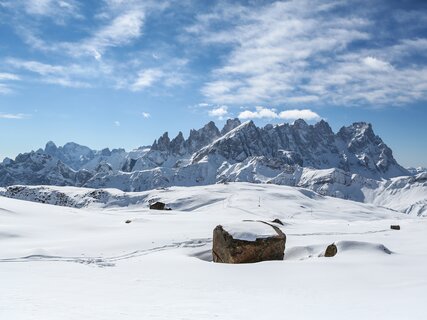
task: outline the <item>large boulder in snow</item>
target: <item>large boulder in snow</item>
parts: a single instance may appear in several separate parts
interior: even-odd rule
[[[212,254],[214,262],[225,263],[251,263],[272,260],[283,260],[286,240],[286,235],[277,227],[265,222],[259,221],[245,221],[241,223],[230,225],[219,225],[214,229],[213,236],[213,245]]]

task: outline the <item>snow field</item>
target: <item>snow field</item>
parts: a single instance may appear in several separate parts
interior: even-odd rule
[[[408,216],[366,204],[320,196],[309,190],[281,186],[235,183],[224,185],[147,191],[144,199],[156,198],[169,204],[174,211],[151,211],[144,202],[127,207],[109,206],[102,208],[96,205],[81,209],[54,206],[0,197],[0,319],[6,319],[179,319],[265,319],[274,317],[299,319],[425,319],[426,311],[424,305],[427,283],[425,268],[427,261],[427,219]],[[272,221],[277,217],[286,224],[281,229],[288,235],[284,260],[241,265],[214,264],[210,260],[212,232],[217,224],[232,224],[247,219]],[[330,243],[337,243],[338,253],[333,259],[320,256]],[[401,231],[390,230],[390,224],[400,224]]]

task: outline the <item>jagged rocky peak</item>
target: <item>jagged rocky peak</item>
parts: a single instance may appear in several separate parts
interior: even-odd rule
[[[242,123],[238,126],[232,130],[230,130],[234,132],[233,133],[243,132],[248,131],[258,130],[258,128],[252,120],[249,120]]]
[[[60,160],[64,163],[71,167],[72,169],[77,170],[81,168],[84,164],[91,160],[95,157],[96,152],[88,147],[72,142],[67,143],[63,146],[57,146],[54,142],[50,141],[46,144],[44,151],[42,148],[36,152],[41,152],[47,154]]]
[[[185,144],[185,140],[183,136],[183,133],[180,131],[176,137],[171,141],[170,145],[170,149],[173,154],[178,155],[184,155],[186,152]]]
[[[56,145],[53,141],[49,141],[48,143],[47,141],[44,151],[45,152],[48,154],[53,155],[57,152],[57,148],[58,149]]]
[[[193,158],[193,162],[197,162],[201,160],[206,156],[210,154],[217,154],[228,160],[235,161],[242,161],[251,156],[260,156],[264,155],[265,148],[264,147],[265,144],[262,136],[253,121],[247,121],[215,141],[210,145],[196,153]]]
[[[5,157],[7,158],[4,158],[1,164],[5,166],[10,165],[14,162],[11,158]]]
[[[314,128],[317,132],[328,135],[334,135],[334,133],[331,128],[329,124],[324,120],[322,119],[314,125]]]
[[[349,172],[358,173],[371,178],[381,178],[409,174],[406,170],[399,166],[393,156],[391,151],[379,137],[375,135],[370,124],[362,123],[356,123],[348,127],[341,129],[339,133],[335,135],[327,122],[322,120],[313,125],[309,125],[304,120],[300,119],[291,124],[268,125],[263,128],[259,128],[251,121],[245,122],[209,145],[197,152],[192,159],[194,164],[208,157],[218,156],[222,159],[233,162],[242,162],[251,157],[284,158],[280,155],[292,155],[292,161],[287,161],[288,164],[295,163],[299,165],[318,169],[339,168]]]
[[[199,150],[221,136],[220,132],[213,121],[211,121],[202,128],[198,130],[191,130],[189,137],[186,141],[186,145],[190,153],[192,153]]]
[[[305,129],[309,126],[305,120],[301,119],[298,119],[294,121],[293,126],[294,128],[301,129]]]
[[[350,151],[354,152],[358,152],[365,151],[369,145],[373,145],[378,148],[385,149],[389,149],[384,143],[381,138],[376,135],[375,134],[370,123],[362,122],[356,122],[351,125],[346,127],[342,127],[336,135],[343,140],[347,145]]]
[[[86,186],[95,187],[109,183],[113,186],[120,185],[126,188],[142,190],[168,184],[173,185],[176,176],[177,182],[189,185],[196,183],[214,183],[217,175],[233,181],[233,169],[246,173],[237,181],[251,181],[252,172],[265,174],[262,168],[279,172],[295,171],[297,166],[315,169],[340,169],[350,174],[355,174],[374,179],[380,179],[410,174],[398,165],[391,151],[374,132],[370,124],[359,122],[343,128],[335,135],[327,122],[322,120],[315,124],[309,124],[300,119],[291,124],[285,123],[258,128],[253,121],[241,123],[239,119],[228,119],[220,133],[213,121],[197,130],[191,130],[187,140],[181,132],[171,140],[166,132],[146,150],[142,148],[128,152],[123,149],[104,149],[99,152],[72,142],[58,147],[52,142],[47,143],[45,149],[18,155],[15,160],[5,161],[0,164],[0,186],[15,184],[46,184]],[[135,174],[127,175],[120,171],[135,172]]]
[[[103,156],[107,156],[105,157],[111,156],[112,153],[109,148],[106,148],[102,149],[100,153],[102,157]]]
[[[235,119],[228,119],[225,124],[222,130],[221,131],[221,135],[224,135],[237,127],[241,125],[241,121],[237,118],[233,118]]]
[[[363,141],[372,140],[376,138],[376,136],[373,131],[372,126],[370,123],[362,122],[356,122],[351,125],[342,127],[337,134],[341,138],[346,141],[352,142],[354,140]]]
[[[384,173],[391,171],[390,175],[393,176],[410,174],[407,170],[400,166],[394,158],[392,151],[383,141],[379,136],[375,135],[371,124],[364,122],[356,122],[349,126],[341,128],[337,135],[338,138],[342,140],[346,144],[348,149],[358,160],[361,164],[373,171],[377,171]]]
[[[63,152],[64,153],[82,156],[89,156],[93,154],[94,152],[93,150],[88,147],[72,142],[67,142],[62,148]],[[59,148],[60,150],[61,148],[61,147]]]
[[[199,138],[205,140],[213,139],[219,137],[221,134],[219,130],[213,121],[208,122],[205,126],[198,130],[191,130],[189,139],[190,138]]]
[[[113,171],[111,165],[104,161],[103,161],[96,167],[95,171],[98,173],[108,173]]]
[[[151,148],[152,150],[163,151],[168,151],[169,149],[170,143],[170,139],[168,133],[169,132],[165,132],[159,139],[154,142]]]
[[[177,156],[182,156],[186,154],[191,154],[199,150],[221,136],[220,132],[213,121],[211,121],[199,130],[192,129],[187,140],[186,141],[181,131],[171,142],[167,132],[162,135],[159,139],[155,140],[151,148],[152,151],[160,151],[168,153]]]

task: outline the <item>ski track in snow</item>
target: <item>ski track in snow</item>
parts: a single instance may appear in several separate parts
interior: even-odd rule
[[[114,262],[130,259],[154,253],[162,251],[180,248],[197,248],[202,247],[212,242],[212,238],[205,238],[203,239],[195,239],[151,248],[148,249],[138,250],[125,254],[109,257],[65,257],[59,256],[37,255],[32,255],[24,257],[10,258],[6,258],[0,259],[0,263],[21,262],[47,262],[45,261],[54,262],[69,262],[90,265],[95,265],[99,267],[113,267],[115,266]]]
[[[32,255],[24,257],[8,258],[0,259],[0,263],[15,262],[32,262],[36,261],[65,262],[70,262],[88,265],[95,265],[99,267],[114,267],[116,261],[126,260],[162,251],[183,248],[196,248],[203,247],[211,243],[212,243],[212,238],[203,238],[199,239],[196,239],[174,243],[142,250],[138,250],[128,253],[110,257],[69,257],[40,255]],[[380,233],[389,232],[391,229],[385,229],[381,230],[376,230],[361,232],[328,232],[306,233],[287,233],[287,236],[297,237],[316,236],[347,235],[362,235]],[[3,236],[10,237],[17,237],[18,235],[3,233]],[[0,234],[1,239],[2,234]]]
[[[145,202],[137,204],[133,200],[126,206],[111,203],[93,204],[83,209],[70,208],[0,197],[0,315],[1,319],[25,320],[32,319],[54,320],[58,319],[71,320],[85,318],[100,320],[169,319],[211,319],[256,320],[262,318],[319,319],[400,319],[425,320],[426,267],[427,261],[427,219],[394,212],[377,206],[305,193],[296,188],[273,185],[253,185],[244,183],[203,187],[171,188],[166,192],[155,190],[139,194],[144,199],[155,198],[173,207],[171,211],[149,211]],[[233,265],[213,263],[211,254],[212,232],[217,225],[239,223],[245,220],[271,221],[277,218],[285,224],[281,228],[287,236],[284,260],[251,264]],[[324,257],[325,248],[334,242],[339,251],[333,259]],[[86,190],[65,187],[60,190],[65,194],[86,194]],[[401,231],[390,230],[391,224],[400,224]]]

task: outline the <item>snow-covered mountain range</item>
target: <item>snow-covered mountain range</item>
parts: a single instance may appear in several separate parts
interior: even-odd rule
[[[192,130],[186,139],[181,132],[172,140],[166,132],[149,147],[144,147],[128,152],[123,149],[97,151],[71,142],[59,148],[52,142],[48,142],[45,148],[18,155],[15,160],[5,159],[0,165],[0,186],[6,187],[16,185],[48,185],[99,188],[117,188],[123,191],[141,191],[172,186],[192,186],[231,182],[269,183],[309,188],[321,194],[363,202],[373,203],[400,211],[420,215],[427,213],[427,174],[422,170],[409,171],[398,164],[391,150],[374,132],[370,124],[360,122],[341,128],[336,134],[324,120],[310,126],[302,119],[290,124],[268,125],[262,128],[258,127],[251,121],[242,123],[237,119],[229,119],[221,130],[211,121],[199,130]],[[4,188],[1,193],[8,194]]]

